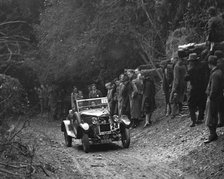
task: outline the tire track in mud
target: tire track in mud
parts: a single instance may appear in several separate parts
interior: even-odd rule
[[[177,178],[177,176],[167,168],[160,166],[162,165],[158,166],[157,165],[152,163],[148,160],[143,159],[143,158],[133,151],[122,151],[120,155],[116,157],[117,156],[112,156],[115,154],[113,154],[108,157],[107,155],[108,160],[115,160],[121,167],[117,169],[125,175],[125,178],[146,178],[155,179],[159,178],[164,179],[173,179]],[[125,169],[125,173],[124,171]]]
[[[99,178],[112,178],[123,179],[124,177],[117,172],[114,168],[114,167],[116,164],[112,162],[105,157],[105,155],[110,155],[110,152],[99,152],[98,153],[97,148],[101,146],[94,146],[91,152],[87,154],[83,152],[80,145],[81,145],[81,143],[77,143],[74,145],[76,146],[71,149],[74,151],[68,154],[73,158],[77,158],[74,160],[79,163],[79,164],[83,169],[85,173],[85,178],[94,178],[92,179]],[[78,152],[78,156],[77,154]]]
[[[84,153],[81,146],[81,142],[77,140],[73,140],[73,147],[67,149],[64,145],[63,135],[58,127],[52,126],[46,126],[48,129],[44,129],[37,125],[35,125],[35,132],[43,136],[46,143],[48,143],[49,147],[53,145],[55,149],[53,153],[48,155],[55,155],[56,160],[62,165],[64,169],[68,168],[71,172],[70,173],[71,176],[64,177],[68,178],[107,179],[113,178],[114,179],[126,179],[124,178],[133,179],[143,178],[158,179],[173,179],[177,178],[174,172],[170,171],[167,167],[161,165],[150,161],[150,157],[140,155],[143,152],[148,152],[144,149],[141,149],[145,151],[139,151],[135,149],[135,140],[131,145],[129,149],[123,149],[116,143],[105,145],[101,145],[91,146],[91,150],[90,153]],[[66,162],[67,159],[69,159],[67,163]],[[60,172],[64,172],[61,169]],[[58,178],[64,178],[63,176]]]
[[[76,160],[88,174],[86,177],[89,178],[128,178],[133,179],[137,178],[164,179],[174,179],[178,177],[174,172],[169,170],[166,166],[158,166],[140,156],[134,151],[130,149],[113,150],[102,152],[102,149],[98,149],[94,148],[92,152],[94,152],[86,154],[82,151],[78,151],[80,156],[74,156],[74,152],[70,153],[71,157],[76,157]],[[112,147],[109,144],[108,147]],[[77,149],[72,148],[76,151]]]
[[[55,159],[59,160],[63,164],[65,160],[69,158],[70,159],[68,163],[65,168],[69,168],[71,170],[76,174],[75,178],[107,178],[117,178],[121,179],[125,177],[123,177],[112,170],[109,171],[105,169],[105,166],[108,170],[107,164],[104,159],[100,157],[100,154],[93,154],[89,153],[87,154],[82,151],[81,144],[81,142],[75,141],[73,139],[73,147],[69,148],[68,148],[64,146],[64,142],[62,137],[58,138],[55,138],[55,132],[53,136],[51,130],[46,133],[43,129],[34,128],[33,132],[38,133],[38,137],[39,135],[47,144],[48,142],[48,147],[53,146],[51,147],[56,147],[56,152],[54,149],[54,155]],[[51,137],[54,136],[54,139]],[[64,136],[61,134],[60,132],[61,136]],[[69,175],[68,178],[70,178]]]

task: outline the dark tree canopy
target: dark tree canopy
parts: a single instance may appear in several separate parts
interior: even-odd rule
[[[0,3],[0,53],[0,72],[13,76],[19,79],[26,89],[32,88],[40,83],[56,84],[61,87],[71,87],[74,83],[83,87],[92,82],[97,82],[103,86],[105,82],[109,81],[116,77],[126,68],[135,68],[142,64],[149,64],[153,67],[162,60],[172,56],[178,45],[193,42],[203,42],[206,36],[205,31],[208,18],[206,11],[209,6],[213,5],[217,7],[219,12],[223,11],[224,4],[222,0],[125,0],[94,0],[90,1],[82,0],[12,0],[1,0]],[[32,85],[26,82],[32,82]]]

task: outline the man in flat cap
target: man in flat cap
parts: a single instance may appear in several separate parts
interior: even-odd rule
[[[217,58],[217,64],[218,68],[222,70],[223,73],[224,71],[224,53],[220,50],[216,50],[214,54]]]
[[[189,126],[194,128],[195,124],[201,124],[204,118],[204,114],[206,103],[206,94],[204,88],[203,89],[204,83],[203,85],[204,80],[202,80],[203,77],[200,72],[200,63],[199,61],[196,53],[193,53],[189,55],[188,62],[188,71],[186,77],[185,75],[185,80],[190,82],[191,88],[188,101],[188,105],[190,113],[190,118],[191,116],[192,124]],[[199,113],[198,117],[197,118],[195,113],[198,109]]]
[[[211,71],[210,73],[210,77],[207,89],[206,91],[208,96],[207,100],[207,104],[206,125],[208,126],[210,134],[208,140],[205,141],[205,143],[209,143],[215,140],[217,140],[218,137],[216,131],[218,120],[218,111],[221,99],[223,95],[223,84],[222,86],[223,78],[223,74],[221,70],[217,67],[217,57],[215,56],[209,56],[208,61],[209,67]]]

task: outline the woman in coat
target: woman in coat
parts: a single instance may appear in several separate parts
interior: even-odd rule
[[[118,86],[118,92],[117,90],[118,95],[117,93],[118,108],[118,115],[121,116],[122,114],[123,99],[123,96],[122,96],[125,84],[124,86],[124,74],[121,74],[119,78],[119,82],[120,82]]]
[[[129,100],[130,104],[130,111],[132,123],[133,124],[132,127],[137,127],[139,120],[141,116],[141,94],[140,89],[141,83],[135,76],[135,72],[133,70],[129,70],[128,69],[127,74],[129,78],[128,91]]]
[[[144,75],[143,86],[143,93],[142,106],[142,110],[145,114],[145,122],[144,127],[146,127],[151,124],[151,117],[153,113],[153,112],[156,108],[155,96],[156,92],[154,80],[151,78],[149,74],[148,75]]]

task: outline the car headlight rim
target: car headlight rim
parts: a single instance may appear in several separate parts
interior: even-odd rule
[[[120,117],[117,115],[113,115],[113,118],[114,122],[120,122]]]
[[[92,124],[97,124],[98,122],[98,121],[97,117],[93,117],[91,118],[92,120]]]

